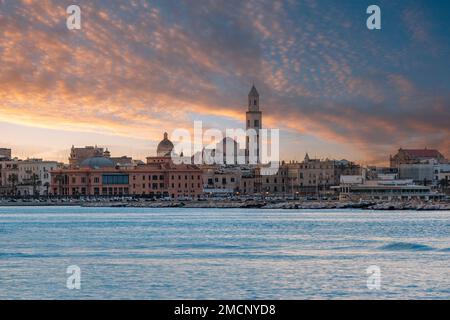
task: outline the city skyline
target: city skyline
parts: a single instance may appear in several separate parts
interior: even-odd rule
[[[449,4],[437,3],[426,7],[424,1],[397,2],[377,1],[383,12],[382,30],[370,31],[365,27],[367,1],[336,3],[310,0],[301,2],[209,2],[136,1],[127,6],[111,1],[82,2],[31,1],[13,2],[0,1],[0,82],[0,147],[11,147],[15,156],[44,158],[67,162],[70,146],[96,145],[107,147],[116,155],[128,155],[141,160],[152,154],[163,133],[179,127],[192,129],[194,120],[200,120],[211,128],[244,127],[247,93],[253,82],[260,92],[265,128],[280,128],[281,160],[302,160],[306,152],[317,158],[343,158],[365,164],[386,164],[398,148],[436,148],[446,156],[450,154],[449,127],[450,107],[448,58],[450,47],[446,38],[450,31]],[[66,7],[73,3],[80,5],[82,14],[82,30],[67,30],[66,25]]]

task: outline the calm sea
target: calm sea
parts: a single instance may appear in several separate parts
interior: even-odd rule
[[[225,209],[191,209],[169,208],[161,209],[53,207],[0,207],[0,299],[350,299],[371,299],[450,298],[450,212],[367,211],[353,210],[291,210]],[[71,290],[66,287],[67,267],[77,265],[81,271],[81,288]],[[374,281],[366,271],[371,266],[380,272],[379,282]]]

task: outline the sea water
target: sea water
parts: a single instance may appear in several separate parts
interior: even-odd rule
[[[0,299],[450,299],[450,211],[374,211],[352,210],[279,210],[242,209],[122,208],[49,207],[0,207]],[[79,268],[79,289],[68,286],[68,280],[72,275],[70,266]],[[374,268],[379,271],[376,283],[372,280]]]

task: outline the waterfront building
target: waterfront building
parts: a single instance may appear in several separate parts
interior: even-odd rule
[[[288,172],[288,193],[294,195],[311,196],[330,195],[334,193],[330,188],[333,186],[339,185],[340,177],[343,175],[361,175],[361,166],[347,160],[311,159],[307,153],[304,158],[303,162],[291,162],[286,164]]]
[[[51,183],[51,177],[50,172],[61,165],[55,161],[44,161],[41,159],[30,159],[24,160],[15,159],[7,161],[0,161],[0,194],[7,195],[29,196],[38,195],[48,195]]]
[[[53,195],[68,196],[114,196],[133,195],[154,198],[169,197],[174,199],[181,198],[198,198],[202,193],[202,172],[197,166],[188,164],[174,164],[170,157],[169,147],[171,143],[165,135],[159,146],[157,154],[165,156],[148,157],[146,164],[122,165],[116,163],[110,158],[103,156],[97,156],[85,159],[77,167],[61,168],[51,172],[52,178],[51,189]]]
[[[441,191],[445,193],[450,195],[450,165],[442,165],[436,173],[435,171],[435,178],[438,182],[438,186]]]
[[[369,180],[377,180],[379,176],[390,175],[391,175],[395,178],[399,178],[399,172],[398,168],[385,167],[373,166],[368,166],[364,168],[366,178]],[[349,175],[358,175],[358,173],[354,174],[346,174]]]
[[[210,194],[214,193],[212,189],[219,190],[228,190],[224,193],[235,193],[239,192],[242,175],[242,173],[239,167],[230,167],[215,165],[203,165],[202,168],[202,180],[204,192],[206,194]]]
[[[288,191],[289,182],[288,175],[288,167],[283,163],[281,163],[278,169],[273,171],[271,174],[261,174],[265,167],[260,167],[256,170],[255,189],[262,195],[269,196],[273,195],[280,196],[285,196]],[[270,172],[269,170],[265,172]]]
[[[412,179],[393,179],[367,180],[364,176],[358,175],[360,176],[341,176],[341,180],[340,185],[331,188],[339,192],[339,200],[344,201],[381,200],[389,201],[400,200],[429,200],[442,198],[440,194],[433,192],[429,186],[423,186],[414,184]]]
[[[252,168],[246,168],[241,166],[241,176],[240,185],[238,193],[240,195],[252,195],[257,194],[260,192],[260,188],[257,182],[258,180],[258,169]]]
[[[399,177],[403,179],[412,179],[415,183],[425,185],[431,185],[435,187],[439,185],[442,178],[441,173],[450,171],[450,164],[446,163],[439,163],[434,159],[429,160],[421,163],[409,164],[403,164],[399,165]],[[445,173],[444,176],[445,179]]]
[[[202,165],[201,168],[203,172],[203,190],[206,196],[214,196],[218,194],[223,195],[228,195],[232,194],[237,195],[253,195],[258,193],[255,182],[256,180],[257,169],[246,166],[214,165]]]
[[[423,163],[409,164],[400,164],[398,168],[399,170],[399,178],[404,179],[410,179],[419,184],[425,185],[429,185],[433,184],[434,176],[434,171],[435,163],[427,161]]]
[[[390,168],[399,168],[400,165],[405,164],[416,164],[420,163],[427,162],[434,159],[437,163],[448,163],[448,161],[438,150],[434,149],[404,149],[400,148],[395,156],[390,156]]]

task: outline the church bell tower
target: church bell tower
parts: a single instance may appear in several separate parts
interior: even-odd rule
[[[252,153],[256,155],[256,160],[257,164],[261,163],[260,154],[261,153],[260,146],[260,131],[259,131],[262,127],[262,113],[259,109],[259,94],[254,85],[253,85],[248,95],[248,110],[246,113],[246,130],[250,129],[254,129],[256,132],[256,144],[251,145],[248,135],[246,141],[246,159],[248,164],[249,162],[250,148],[254,148],[254,152]]]

